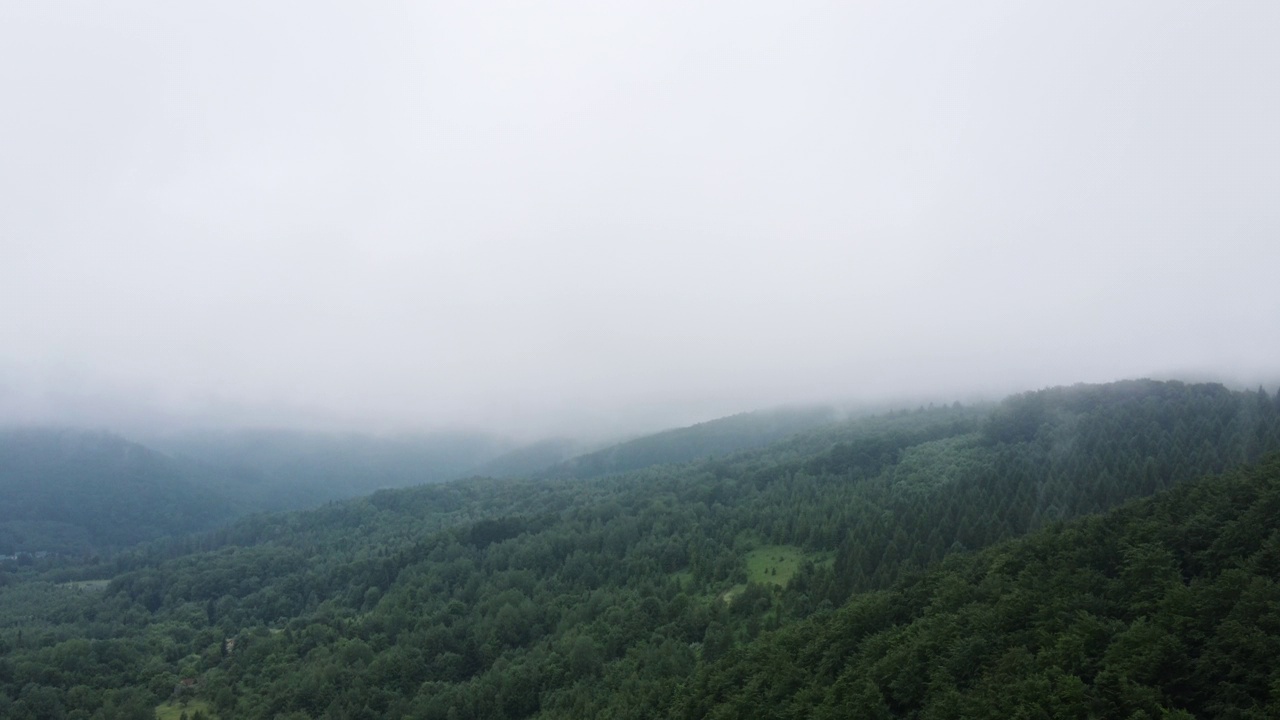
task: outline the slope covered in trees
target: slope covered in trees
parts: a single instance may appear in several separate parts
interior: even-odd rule
[[[512,449],[512,442],[482,433],[452,432],[392,437],[259,430],[186,432],[148,438],[149,447],[98,431],[29,428],[0,431],[0,497],[7,499],[0,511],[0,555],[19,553],[95,554],[147,540],[202,531],[247,513],[305,508],[382,489],[445,481],[479,473],[505,477],[534,475],[572,455],[580,444],[566,440],[546,441]],[[832,417],[825,411],[781,411],[739,416],[628,442],[610,455],[637,467],[686,459],[703,442],[706,455],[729,448],[753,447]],[[584,464],[604,471],[614,465],[590,460]]]
[[[22,718],[159,699],[183,676],[199,679],[198,694],[226,717],[665,717],[674,712],[731,716],[744,708],[844,711],[802,664],[767,666],[769,652],[825,652],[824,619],[866,615],[884,653],[932,651],[911,645],[915,588],[933,588],[926,579],[994,556],[967,553],[1040,528],[1028,548],[1088,526],[1060,524],[1280,450],[1276,403],[1264,392],[1231,392],[1220,386],[1137,382],[1031,392],[991,408],[944,407],[840,422],[732,456],[584,480],[474,480],[379,493],[304,513],[255,517],[200,537],[156,543],[93,568],[57,565],[0,576],[0,644],[0,715]],[[890,713],[936,712],[926,692],[875,685]],[[1156,696],[1146,705],[1112,694],[1101,707],[1209,709],[1215,701]],[[951,594],[968,604],[1014,601],[988,593],[974,569]],[[71,590],[55,582],[95,577],[111,580],[99,594]],[[838,678],[861,647],[826,660],[827,678]],[[1110,676],[1063,665],[1090,690]],[[962,658],[986,663],[985,644]],[[1006,619],[1037,607],[1013,604]],[[1077,693],[1075,681],[1052,676],[1059,685]],[[759,679],[759,672],[778,676],[780,686]],[[1274,478],[1274,465],[1250,477]],[[904,598],[884,610],[883,597]]]
[[[147,439],[149,445],[180,459],[199,463],[212,486],[256,510],[304,509],[324,502],[366,494],[381,489],[452,480],[469,474],[477,467],[511,449],[511,441],[479,432],[440,432],[428,434],[380,437],[356,434],[338,434],[275,430],[243,430],[191,432]]]
[[[998,545],[980,554],[950,557],[933,571],[881,591],[859,595],[842,608],[763,636],[738,652],[700,668],[675,705],[674,717],[757,718],[765,706],[773,717],[962,718],[989,717],[1208,717],[1275,718],[1280,712],[1280,526],[1280,457],[1265,464],[1178,488],[1155,498],[1137,501],[1107,515],[1051,526],[1026,538]]]
[[[833,423],[841,414],[833,407],[796,407],[743,413],[686,427],[673,429],[645,436],[571,458],[535,473],[542,477],[585,478],[638,470],[657,465],[684,463],[711,457],[727,455],[767,445],[797,433]]]
[[[50,552],[74,554],[139,543],[146,540],[204,530],[231,518],[237,509],[229,499],[207,489],[190,470],[160,454],[107,433],[60,429],[0,430],[0,555],[18,552]]]
[[[582,444],[578,441],[565,438],[553,438],[520,446],[471,469],[468,474],[486,477],[505,478],[534,476],[583,452]]]

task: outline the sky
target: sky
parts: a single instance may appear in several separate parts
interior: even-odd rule
[[[303,426],[394,431],[464,425],[532,436],[676,425],[776,404],[904,398],[968,399],[1061,384],[1152,377],[1280,383],[1280,2],[1249,2],[653,2],[152,2],[43,0],[0,4],[0,420],[115,425],[132,423]]]

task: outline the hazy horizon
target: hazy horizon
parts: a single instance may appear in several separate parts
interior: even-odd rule
[[[1280,5],[1173,2],[772,4],[768,3],[402,3],[372,7],[231,1],[207,6],[75,0],[0,7],[0,306],[0,421],[151,427],[288,427],[385,433],[471,427],[528,438],[645,432],[783,404],[971,401],[1050,386],[1144,377],[1217,381],[1276,392],[1280,353],[1280,202]]]

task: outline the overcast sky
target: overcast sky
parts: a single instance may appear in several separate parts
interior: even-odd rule
[[[412,429],[460,423],[528,434],[683,423],[777,403],[904,396],[950,398],[1138,376],[1215,377],[1253,383],[1280,377],[1280,2],[585,2],[147,2],[14,0],[0,4],[0,418],[109,424],[144,415],[184,421]]]

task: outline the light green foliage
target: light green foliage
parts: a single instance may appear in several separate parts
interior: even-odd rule
[[[885,472],[886,478],[895,491],[903,493],[927,493],[945,485],[957,483],[985,472],[989,472],[994,453],[981,445],[980,436],[976,434],[956,436],[918,444],[904,450],[898,462]]]
[[[806,557],[805,553],[798,547],[786,545],[770,545],[750,551],[746,558],[748,582],[785,587],[798,570]]]
[[[692,572],[685,570],[681,570],[668,575],[674,580],[681,589],[687,591],[692,589],[694,585],[694,578]]]
[[[718,598],[721,602],[727,605],[730,604],[745,591],[747,587],[747,583],[740,583],[733,586],[721,593]]]
[[[747,551],[745,558],[747,583],[738,583],[720,593],[718,597],[723,604],[730,605],[747,590],[749,582],[768,587],[785,588],[807,560],[829,568],[832,559],[821,553],[805,553],[800,547],[788,545],[769,545]]]
[[[103,579],[96,580],[71,581],[63,584],[66,587],[77,591],[94,592],[100,592],[106,590],[109,585],[110,581]]]
[[[202,713],[207,720],[218,720],[219,716],[215,711],[211,703],[197,699],[192,699],[184,703],[179,701],[172,701],[164,703],[156,707],[155,712],[156,720],[179,720],[185,715],[188,720],[195,717],[197,713]]]

